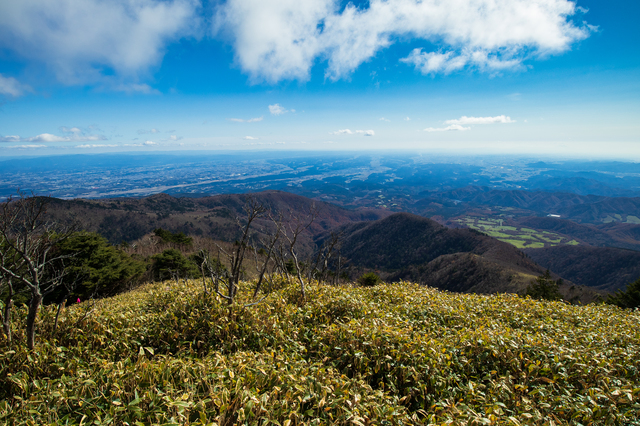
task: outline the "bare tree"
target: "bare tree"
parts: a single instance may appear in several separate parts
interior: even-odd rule
[[[264,253],[262,265],[259,264],[257,250],[254,246],[254,252],[256,264],[256,268],[259,275],[253,295],[254,300],[255,299],[260,290],[262,285],[265,280],[270,281],[270,279],[266,276],[270,260],[275,257],[276,245],[280,238],[282,227],[282,220],[275,220],[275,231],[272,233],[267,241],[261,241],[262,245],[267,248]]]
[[[303,279],[302,274],[297,245],[301,234],[310,227],[318,216],[318,211],[314,204],[310,208],[308,214],[301,216],[293,215],[290,211],[287,225],[281,228],[281,233],[286,242],[286,248],[289,253],[290,254],[295,266],[297,278],[300,285],[301,295],[304,301],[306,298],[305,283]]]
[[[246,251],[249,247],[250,233],[253,222],[268,210],[253,197],[249,196],[243,208],[245,214],[244,218],[237,217],[236,220],[242,232],[242,236],[235,246],[235,250],[228,252],[218,246],[219,250],[227,256],[231,268],[229,272],[224,274],[220,273],[212,275],[217,294],[227,300],[230,306],[232,304],[236,295],[241,274]],[[223,294],[218,290],[220,281],[227,287],[227,295]]]
[[[28,197],[23,193],[19,192],[19,197],[9,199],[0,207],[0,271],[8,278],[27,287],[31,295],[26,323],[27,345],[29,349],[33,349],[35,344],[35,321],[44,297],[55,289],[62,281],[62,276],[65,272],[64,268],[53,268],[58,265],[68,256],[57,254],[54,249],[56,245],[70,237],[74,230],[74,227],[63,227],[56,223],[46,220],[46,206],[50,201],[50,197]]]
[[[314,278],[320,281],[326,282],[328,277],[333,266],[337,269],[336,273],[332,273],[334,277],[339,274],[342,261],[340,254],[341,237],[341,233],[332,233],[330,235],[318,248],[315,254],[312,258],[312,262],[307,272],[308,280]],[[335,262],[334,266],[334,258],[338,258]]]

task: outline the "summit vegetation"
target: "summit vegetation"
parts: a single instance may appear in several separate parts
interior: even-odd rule
[[[153,283],[114,297],[70,306],[60,316],[57,330],[53,326],[56,309],[47,305],[38,319],[39,341],[34,352],[19,343],[28,310],[18,307],[12,320],[16,331],[14,343],[0,342],[0,422],[13,425],[68,424],[320,425],[511,424],[515,425],[582,424],[637,424],[640,420],[639,312],[608,305],[577,306],[555,301],[539,301],[508,294],[490,295],[456,294],[405,282],[368,287],[309,284],[304,302],[296,285],[283,281],[259,304],[249,306],[254,283],[240,282],[236,303],[230,306],[222,297],[205,292],[199,279]]]

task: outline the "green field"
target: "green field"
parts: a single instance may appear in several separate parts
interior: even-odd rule
[[[26,309],[18,308],[13,321],[16,343],[0,342],[0,423],[10,425],[355,425],[539,425],[548,424],[631,425],[640,422],[640,312],[604,305],[571,306],[562,302],[540,302],[507,294],[489,296],[447,293],[405,282],[371,287],[310,285],[306,303],[301,302],[296,285],[284,285],[256,306],[230,308],[219,297],[204,294],[199,281],[151,284],[114,298],[74,305],[62,311],[58,331],[53,331],[54,307],[45,307],[38,322],[39,342],[32,353],[21,344]],[[242,283],[240,299],[246,302],[252,284]]]
[[[540,248],[566,244],[571,245],[579,245],[577,241],[569,239],[559,234],[546,231],[539,231],[528,228],[521,228],[513,226],[507,226],[503,225],[504,221],[500,219],[486,218],[480,218],[467,216],[462,219],[458,219],[457,222],[470,228],[484,233],[499,240],[513,245],[520,249],[527,248]]]

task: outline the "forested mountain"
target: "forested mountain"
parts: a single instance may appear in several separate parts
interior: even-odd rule
[[[342,254],[363,271],[373,270],[390,280],[409,280],[452,291],[482,293],[511,292],[522,292],[533,278],[544,273],[544,269],[533,262],[513,246],[469,229],[449,229],[429,219],[406,213],[398,213],[380,220],[343,226],[340,230],[343,236]],[[567,299],[575,298],[585,301],[593,300],[596,294],[591,290],[566,283],[561,289]]]
[[[77,220],[83,229],[101,234],[112,243],[130,242],[140,238],[157,228],[161,228],[190,235],[205,236],[222,240],[232,241],[238,237],[239,230],[235,217],[244,215],[243,208],[247,200],[251,197],[272,211],[276,217],[281,214],[285,221],[305,220],[310,215],[317,216],[305,234],[305,238],[346,223],[379,219],[388,216],[390,212],[383,210],[366,209],[350,210],[328,203],[281,191],[266,191],[252,194],[228,194],[198,198],[176,198],[166,194],[159,194],[143,198],[122,198],[98,200],[67,200],[53,199],[48,212],[57,220],[62,221]],[[258,221],[254,231],[259,234],[269,231],[273,224],[269,218],[265,217]]]
[[[574,283],[612,292],[623,289],[630,283],[640,278],[640,252],[636,251],[607,247],[571,246],[557,246],[548,248],[532,249],[524,249],[525,253],[541,266],[551,270]]]
[[[613,221],[618,214],[623,222],[629,216],[640,218],[640,197],[610,197],[591,195],[581,195],[565,192],[553,192],[514,190],[496,190],[485,187],[470,186],[463,188],[434,194],[435,198],[466,203],[459,206],[460,210],[475,206],[491,207],[496,206],[528,210],[533,213],[544,214],[557,214],[580,223],[603,223],[609,216]]]

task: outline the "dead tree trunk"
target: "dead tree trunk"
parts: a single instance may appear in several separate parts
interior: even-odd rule
[[[7,278],[7,294],[5,298],[3,311],[2,315],[3,331],[8,342],[11,342],[12,338],[11,323],[11,312],[13,305],[13,287],[12,283],[11,278]]]
[[[35,345],[35,322],[37,317],[38,311],[42,303],[43,297],[38,290],[32,293],[32,297],[29,303],[28,312],[26,323],[26,330],[27,346],[29,349],[33,349]]]

